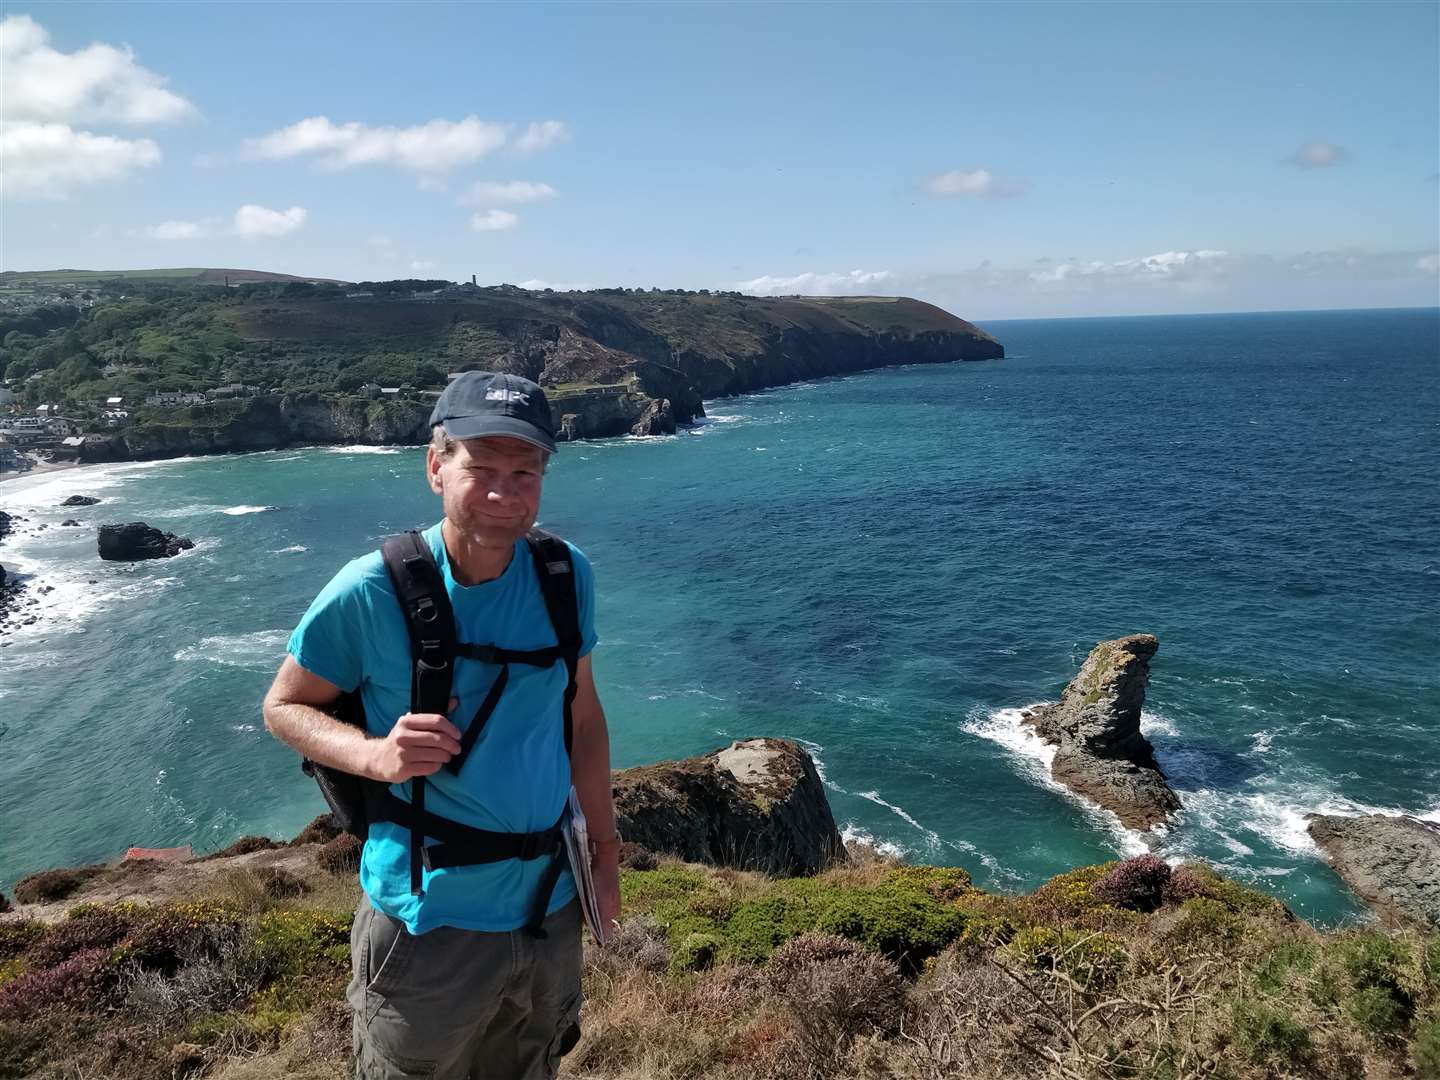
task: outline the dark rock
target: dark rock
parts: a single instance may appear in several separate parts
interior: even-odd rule
[[[847,857],[823,788],[809,754],[795,742],[778,739],[750,739],[703,756],[622,770],[612,777],[618,830],[624,841],[691,861],[755,870],[787,876],[815,873]]]
[[[5,914],[11,912],[13,909],[11,902],[5,897],[3,893],[0,893],[0,914]]]
[[[73,519],[67,519],[61,523],[62,527],[76,527],[81,525],[80,521]]]
[[[1073,790],[1117,814],[1126,827],[1143,830],[1166,823],[1182,807],[1179,798],[1169,786],[1154,757],[1153,747],[1140,732],[1140,716],[1149,674],[1149,662],[1159,648],[1156,637],[1141,634],[1097,644],[1074,679],[1066,686],[1058,703],[1039,706],[1025,713],[1023,718],[1046,741],[1058,747],[1052,766],[1053,777]]]
[[[673,408],[669,399],[651,399],[640,417],[632,427],[631,434],[637,436],[673,435],[677,429]]]
[[[0,539],[4,539],[10,532],[15,519],[9,514],[0,510]]]
[[[141,522],[101,525],[98,534],[98,551],[102,559],[112,561],[131,561],[172,557],[194,546],[193,541],[156,529]]]
[[[101,500],[96,497],[81,495],[76,494],[69,497],[59,504],[61,507],[78,506],[88,506],[98,504]]]
[[[1419,923],[1440,930],[1440,825],[1408,816],[1367,815],[1354,817],[1315,815],[1309,818],[1308,830],[1336,870],[1357,895],[1384,914],[1401,921]]]

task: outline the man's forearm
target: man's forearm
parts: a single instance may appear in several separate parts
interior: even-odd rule
[[[592,840],[600,842],[612,841],[616,836],[616,830],[611,781],[608,729],[604,715],[597,702],[592,710],[583,716],[576,715],[571,760],[572,779],[587,823],[587,829]]]
[[[267,729],[278,738],[310,760],[356,775],[379,779],[374,773],[375,749],[380,742],[358,727],[347,723],[314,706],[290,702],[272,702],[267,700],[262,711]]]

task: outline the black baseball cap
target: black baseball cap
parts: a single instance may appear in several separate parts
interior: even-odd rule
[[[451,381],[438,400],[430,417],[431,428],[440,424],[452,439],[461,440],[500,436],[520,439],[552,453],[556,450],[551,412],[542,388],[529,379],[511,374],[468,371]]]

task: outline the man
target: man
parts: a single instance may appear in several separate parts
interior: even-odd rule
[[[450,715],[410,713],[412,662],[405,616],[379,552],[352,561],[319,593],[289,641],[288,654],[263,704],[268,729],[311,761],[390,785],[389,793],[407,801],[421,777],[427,812],[475,828],[516,835],[546,830],[562,815],[572,781],[588,822],[598,906],[604,926],[619,913],[618,847],[611,796],[608,732],[591,671],[594,586],[588,560],[570,546],[581,625],[571,751],[567,757],[562,722],[567,665],[510,666],[499,698],[457,774],[443,768],[461,751],[463,731],[487,702],[502,668],[465,657],[455,662]],[[578,1038],[581,916],[568,870],[555,882],[552,856],[508,858],[480,864],[411,869],[410,830],[384,819],[372,823],[361,861],[362,895],[352,932],[352,985],[357,1078],[377,1080],[422,1076],[446,1080],[553,1078],[561,1056]],[[441,571],[461,642],[492,644],[508,650],[544,650],[558,643],[525,537],[536,519],[547,460],[555,448],[551,413],[540,386],[517,376],[470,372],[453,381],[436,403],[426,464],[429,486],[442,499],[444,519],[423,534]],[[365,708],[366,730],[342,722],[325,710],[357,687]],[[525,931],[544,914],[538,933]]]

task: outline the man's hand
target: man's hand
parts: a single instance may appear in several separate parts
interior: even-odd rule
[[[365,773],[374,779],[389,783],[400,783],[417,776],[429,776],[438,771],[460,751],[461,732],[445,717],[438,714],[406,714],[400,717],[386,736],[371,743],[372,760]],[[451,709],[457,703],[452,698]]]

